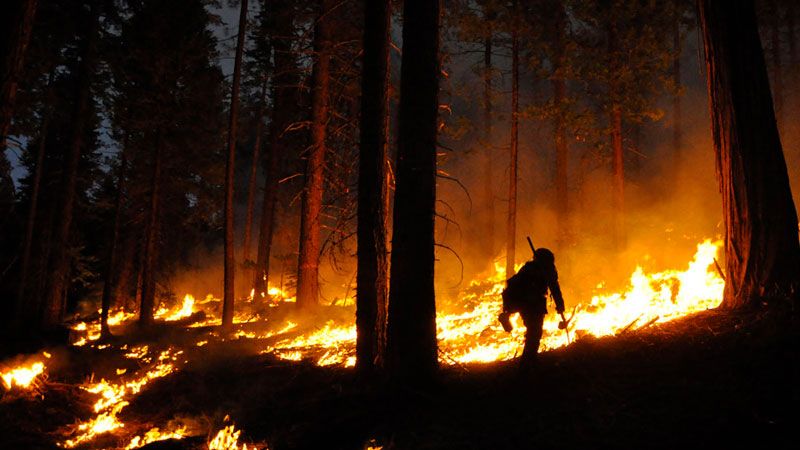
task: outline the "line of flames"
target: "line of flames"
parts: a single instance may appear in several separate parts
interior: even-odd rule
[[[659,323],[718,306],[722,297],[725,282],[714,269],[715,258],[721,245],[719,241],[706,240],[697,246],[697,251],[686,269],[647,273],[639,266],[631,275],[629,285],[623,292],[595,294],[590,301],[574,306],[568,333],[558,328],[558,318],[554,313],[546,316],[541,350],[551,350],[569,344],[569,333],[573,338],[588,335],[600,337]],[[511,359],[520,352],[525,330],[518,315],[512,316],[513,332],[505,333],[496,319],[502,307],[501,293],[505,283],[505,271],[498,265],[492,275],[472,281],[460,300],[475,307],[457,312],[438,312],[437,317],[437,335],[442,364],[485,362]],[[146,345],[129,349],[125,356],[147,364],[135,374],[129,374],[123,369],[116,371],[120,379],[114,382],[103,380],[80,385],[85,390],[99,397],[93,407],[96,415],[89,420],[74,425],[66,432],[71,436],[59,445],[69,448],[91,441],[98,436],[125,427],[117,416],[148,383],[178,370],[182,351],[171,349],[155,354]],[[354,347],[357,329],[351,324],[338,324],[331,320],[316,330],[298,332],[298,323],[288,321],[270,331],[259,333],[240,330],[234,337],[240,339],[271,339],[274,343],[261,351],[286,360],[310,359],[320,366],[336,365],[351,366],[355,364]],[[217,300],[210,296],[201,303],[188,293],[177,308],[158,307],[155,317],[165,321],[179,321],[202,309],[207,314],[203,324],[218,323],[219,319],[209,308],[216,306]],[[47,370],[43,360],[39,358],[0,372],[4,388],[31,389]],[[187,434],[186,427],[177,426],[173,429],[152,428],[144,434],[133,437],[125,448],[134,449],[159,440],[184,438]],[[81,337],[73,344],[77,346],[90,344],[100,349],[108,346],[93,343],[100,336],[99,323],[77,322],[72,329]],[[239,431],[230,425],[220,430],[209,443],[209,448],[239,449]],[[115,310],[108,320],[112,328],[134,320],[134,314]],[[294,300],[288,293],[269,286],[270,303]],[[241,314],[234,319],[238,324],[260,320],[257,314]],[[209,342],[207,337],[195,343],[199,347]],[[253,303],[259,296],[251,294],[247,301]]]

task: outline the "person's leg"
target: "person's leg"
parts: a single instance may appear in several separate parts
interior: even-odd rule
[[[543,332],[543,325],[544,315],[538,314],[524,314],[521,315],[526,328],[525,344],[520,361],[520,366],[523,371],[529,370],[536,362],[538,350]]]

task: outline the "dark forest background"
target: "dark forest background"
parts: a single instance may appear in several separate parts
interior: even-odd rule
[[[585,297],[599,280],[620,284],[643,258],[666,268],[685,263],[700,239],[723,234],[709,123],[701,40],[693,1],[538,0],[516,4],[497,0],[445,0],[442,7],[437,216],[436,283],[439,301],[452,299],[467,280],[493,272],[515,247],[517,264],[528,258],[525,236],[556,251],[568,301]],[[198,0],[40,0],[22,72],[0,174],[0,294],[14,312],[1,320],[46,321],[48,304],[64,305],[55,315],[97,310],[106,286],[115,304],[135,311],[146,297],[172,304],[186,292],[222,296],[226,141],[239,3]],[[259,0],[250,2],[242,68],[234,182],[236,296],[265,290],[259,278],[291,291],[296,290],[299,252],[318,264],[319,303],[342,302],[355,291],[355,242],[363,13],[361,2],[337,2],[326,9],[328,42],[317,41],[318,1]],[[791,182],[798,181],[797,125],[789,119],[798,106],[797,6],[792,0],[757,1],[759,25]],[[322,47],[330,57],[323,140],[322,184],[309,187],[308,160],[315,147],[314,61]],[[391,196],[401,51],[400,14],[395,7],[390,55],[389,190]],[[302,193],[317,190],[322,202],[317,245],[301,250]],[[509,239],[506,228],[510,194],[509,153],[517,148],[516,233]]]

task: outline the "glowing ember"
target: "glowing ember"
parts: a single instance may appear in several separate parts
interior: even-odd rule
[[[21,366],[10,369],[7,371],[0,371],[0,378],[2,378],[4,387],[8,390],[12,389],[14,387],[22,389],[26,389],[31,387],[38,376],[44,372],[46,366],[41,362],[35,362],[25,366]]]

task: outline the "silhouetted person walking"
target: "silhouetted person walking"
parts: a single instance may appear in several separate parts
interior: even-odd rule
[[[511,325],[508,318],[511,313],[519,312],[524,324],[527,328],[524,348],[520,361],[520,369],[526,373],[536,362],[538,349],[543,332],[543,324],[544,318],[547,313],[547,295],[548,289],[555,302],[558,314],[564,313],[564,302],[558,279],[554,254],[549,249],[541,248],[534,251],[534,259],[526,263],[519,272],[507,280],[507,286],[503,293],[503,311],[500,315],[499,319],[506,331],[511,331]]]

